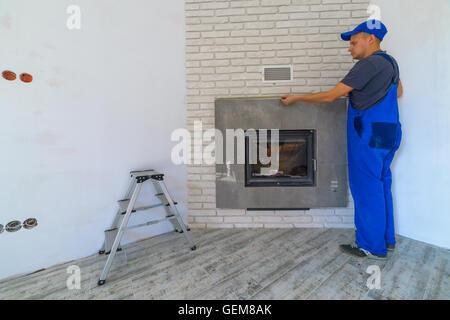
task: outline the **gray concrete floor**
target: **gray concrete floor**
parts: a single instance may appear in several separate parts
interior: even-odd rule
[[[32,274],[0,280],[0,299],[278,299],[450,299],[450,251],[397,235],[397,249],[384,261],[355,258],[343,254],[338,248],[339,244],[353,242],[355,232],[350,229],[192,229],[191,236],[198,249],[191,251],[183,235],[174,232],[168,233],[127,245],[116,256],[106,282],[102,287],[96,285],[106,260],[106,255],[95,255],[49,268]],[[66,271],[70,265],[77,265],[81,272],[81,289],[67,289],[67,280],[71,275]],[[371,274],[366,272],[370,265],[378,265],[380,272],[380,289],[369,289],[367,283]]]

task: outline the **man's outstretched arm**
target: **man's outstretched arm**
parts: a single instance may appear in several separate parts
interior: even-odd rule
[[[311,94],[287,95],[281,97],[282,104],[288,105],[295,102],[299,101],[308,102],[319,103],[332,102],[338,98],[346,95],[353,90],[353,88],[344,84],[341,81],[336,87],[329,91],[322,92]]]

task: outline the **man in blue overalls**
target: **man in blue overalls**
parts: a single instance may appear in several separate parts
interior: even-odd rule
[[[280,98],[283,104],[288,105],[296,101],[313,102],[331,102],[342,96],[348,95],[349,99],[347,127],[347,136],[349,183],[351,192],[354,200],[355,212],[356,241],[352,244],[340,245],[340,249],[345,253],[358,257],[367,257],[377,259],[386,259],[387,251],[395,249],[395,238],[392,197],[391,190],[392,178],[390,167],[395,153],[399,147],[401,139],[401,125],[399,121],[398,106],[398,98],[404,93],[399,77],[399,70],[396,60],[380,49],[380,43],[387,32],[385,25],[377,20],[370,20],[361,24],[351,31],[341,34],[341,38],[346,41],[350,41],[349,51],[354,59],[359,60],[339,84],[333,89],[329,91],[302,95],[286,95]]]

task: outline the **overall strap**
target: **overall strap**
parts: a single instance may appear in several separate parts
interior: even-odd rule
[[[382,52],[376,52],[378,53],[373,53],[373,55],[377,55],[385,57],[393,66],[394,68],[394,75],[393,80],[395,85],[396,84],[397,85],[399,81],[399,69],[397,64],[390,55],[387,54]]]

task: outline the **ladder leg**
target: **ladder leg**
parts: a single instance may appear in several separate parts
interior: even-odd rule
[[[142,186],[142,182],[137,184],[134,190],[125,215],[121,223],[109,255],[97,285],[103,285],[108,274],[117,249],[119,245],[124,232],[124,230],[127,225],[132,211]]]
[[[123,216],[120,208],[119,208],[116,214],[112,224],[109,230],[117,228]],[[132,178],[131,177],[127,192],[126,193],[124,199],[129,199],[134,188],[136,183],[136,179]],[[99,254],[104,254],[106,249],[105,247],[106,241],[106,239],[105,239],[101,248],[99,252]]]
[[[163,181],[161,180],[162,181],[158,181],[161,188],[167,200],[172,211],[175,215],[178,222],[190,246],[191,250],[195,250],[196,248],[195,244],[192,241],[184,223],[175,205],[174,204],[172,199]]]
[[[158,181],[151,179],[157,193],[160,194],[164,194],[164,193],[160,185],[159,181]],[[170,221],[174,228],[176,232],[182,232],[182,230],[178,222],[172,219]],[[166,217],[167,215],[171,215],[174,213],[166,206],[164,206],[164,208],[166,212]]]

